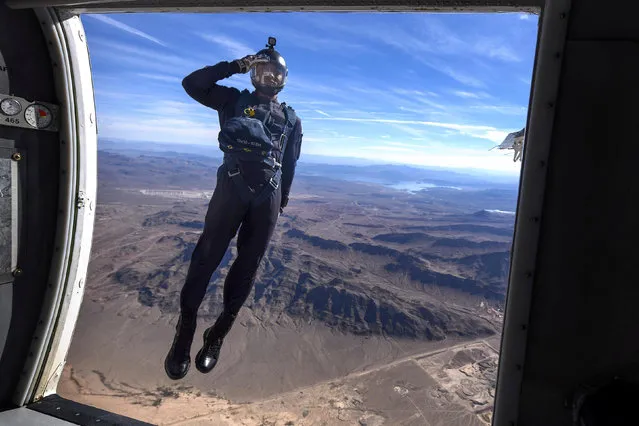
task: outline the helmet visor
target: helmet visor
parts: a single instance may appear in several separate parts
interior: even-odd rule
[[[286,70],[282,65],[277,62],[271,62],[265,63],[258,63],[251,71],[251,78],[256,85],[264,87],[280,87],[285,84],[286,74]]]

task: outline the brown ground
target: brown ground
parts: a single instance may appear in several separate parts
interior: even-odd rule
[[[109,185],[102,174],[91,259],[85,297],[58,393],[64,397],[158,425],[422,425],[481,426],[490,422],[502,303],[445,286],[427,284],[410,278],[406,272],[389,272],[384,266],[392,261],[405,268],[425,268],[445,278],[487,274],[490,258],[473,263],[466,260],[506,250],[510,237],[505,233],[486,233],[485,229],[508,230],[511,223],[467,216],[475,207],[452,207],[449,201],[418,202],[406,194],[393,195],[393,201],[366,197],[378,190],[369,186],[331,182],[320,188],[315,181],[298,179],[292,200],[276,231],[263,273],[284,276],[264,291],[265,296],[245,308],[225,341],[218,366],[209,375],[202,375],[192,366],[186,378],[176,383],[166,377],[162,363],[170,346],[177,320],[174,304],[188,263],[181,258],[188,244],[196,241],[200,230],[173,223],[142,226],[143,222],[159,212],[171,211],[172,217],[184,221],[202,220],[212,185],[199,184],[188,190],[169,176],[157,182],[141,160],[131,167],[139,176],[118,174],[127,163],[118,158],[112,171],[119,185]],[[377,304],[379,324],[387,328],[394,320],[381,321],[382,308],[413,321],[416,317],[409,305],[429,307],[434,323],[421,318],[418,330],[430,327],[435,332],[448,333],[443,341],[401,336],[401,329],[357,335],[347,330],[354,325],[342,313],[332,314],[338,295],[320,305],[321,297],[302,301],[313,308],[305,318],[290,311],[291,295],[300,289],[305,290],[340,289],[347,301],[369,298]],[[413,255],[417,262],[404,264],[390,256],[325,248],[335,243],[361,242]],[[191,354],[193,359],[201,344],[203,330],[212,323],[221,295],[220,291],[206,297]],[[481,227],[476,230],[418,229],[421,225],[442,226],[470,220]],[[401,236],[409,232],[425,234],[424,242],[380,241],[376,235]],[[505,286],[487,275],[488,287],[502,292]],[[474,332],[476,323],[496,335],[485,338]],[[306,270],[312,280],[298,285],[298,276]],[[497,248],[475,247],[472,243],[495,242]],[[446,245],[451,237],[465,242],[461,245]],[[142,186],[133,186],[133,179],[147,179]],[[331,325],[331,321],[343,321],[347,329]],[[298,230],[302,237],[288,236],[288,230]],[[151,294],[145,299],[141,286],[147,286]],[[284,260],[286,249],[294,254]],[[334,283],[336,276],[347,282]]]
[[[482,388],[481,377],[472,374],[484,360],[496,360],[498,337],[490,340],[456,344],[452,347],[411,354],[404,352],[389,362],[378,362],[330,380],[318,380],[314,384],[260,398],[224,398],[213,392],[202,392],[193,377],[200,373],[192,372],[184,383],[159,380],[156,385],[141,382],[136,376],[123,374],[120,379],[110,371],[108,378],[99,372],[76,371],[74,364],[67,364],[58,391],[64,397],[158,425],[321,425],[424,425],[481,426],[489,423],[492,398],[481,398],[481,392],[492,397],[492,390],[487,387]],[[225,356],[225,364],[230,363],[232,356]],[[297,367],[293,372],[298,373],[306,369]],[[468,386],[469,377],[476,386]],[[206,379],[214,380],[216,372]],[[281,357],[291,359],[286,352]],[[220,371],[230,372],[228,367]],[[460,353],[472,355],[455,356]]]

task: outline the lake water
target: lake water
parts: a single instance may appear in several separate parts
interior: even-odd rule
[[[387,184],[384,186],[390,187],[397,190],[405,191],[413,193],[426,189],[437,188],[445,188],[449,189],[462,190],[462,188],[450,186],[439,186],[434,184],[422,182],[402,182],[394,184]]]
[[[485,211],[487,211],[492,213],[496,213],[510,215],[514,215],[517,213],[513,211],[495,210],[496,209],[491,210],[489,209]]]
[[[460,187],[435,185],[431,183],[414,181],[408,181],[394,182],[384,179],[366,176],[356,176],[338,173],[331,176],[332,178],[341,179],[354,182],[372,183],[401,191],[405,191],[410,193],[414,193],[425,189],[440,188],[445,188],[459,190],[463,190]],[[299,175],[319,177],[324,175],[316,172],[303,171]]]

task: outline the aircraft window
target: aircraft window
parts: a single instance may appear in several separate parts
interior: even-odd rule
[[[98,121],[98,194],[93,244],[84,300],[58,393],[62,397],[155,424],[196,424],[401,424],[410,422],[453,425],[490,424],[520,175],[522,148],[538,24],[536,15],[524,14],[323,13],[205,14],[132,14],[82,15],[91,57]],[[224,109],[224,117],[239,111],[254,120],[264,118],[252,99],[233,108],[240,89],[252,89],[251,77],[268,91],[285,81],[278,98],[292,107],[302,126],[291,133],[279,191],[289,186],[291,160],[300,134],[304,134],[288,202],[267,200],[242,226],[239,239],[229,232],[239,225],[240,194],[234,178],[237,170],[252,186],[260,177],[232,164],[218,172],[224,151],[236,153],[267,145],[258,126],[249,133],[238,119],[222,133],[235,142],[218,144],[219,116],[212,108]],[[188,373],[179,381],[168,378],[164,363],[173,342],[181,306],[181,292],[195,250],[202,261],[182,305],[199,307]],[[228,326],[217,365],[205,375],[197,369],[196,360],[206,330],[220,317],[224,304],[224,281],[232,273],[233,306],[243,305],[237,317],[221,315]],[[261,254],[256,240],[282,208],[246,302],[242,291],[251,281],[250,267]],[[217,225],[205,216],[218,183],[226,185]],[[289,71],[277,59],[266,65],[257,54],[271,36]],[[218,82],[228,88],[211,90],[216,70],[194,71],[227,60],[217,71],[233,75]],[[239,244],[249,256],[234,270]],[[272,104],[270,114],[279,123],[281,111]],[[211,235],[197,247],[204,228]],[[192,318],[185,316],[181,325],[187,330]],[[219,267],[206,279],[218,259]]]

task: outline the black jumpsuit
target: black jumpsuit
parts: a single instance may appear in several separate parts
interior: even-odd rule
[[[184,316],[195,317],[205,295],[211,276],[219,265],[231,241],[239,230],[237,245],[238,254],[228,273],[224,285],[224,315],[234,319],[251,292],[256,273],[270,240],[281,209],[286,206],[301,148],[302,134],[301,121],[299,117],[290,135],[283,157],[279,160],[282,164],[282,177],[280,186],[268,199],[259,205],[250,207],[243,203],[223,164],[218,170],[216,187],[206,214],[204,229],[192,255],[187,277],[181,293],[181,309]],[[238,89],[216,84],[220,80],[239,72],[239,67],[236,63],[223,61],[213,66],[202,68],[185,77],[182,84],[187,94],[200,103],[218,111],[220,126],[228,119],[236,115],[235,106],[240,94]],[[240,169],[246,182],[254,188],[264,186],[274,172],[259,162],[241,164]],[[283,115],[278,101],[270,101],[271,114]],[[227,332],[231,324],[226,324],[222,333]],[[256,105],[261,102],[253,93]]]

